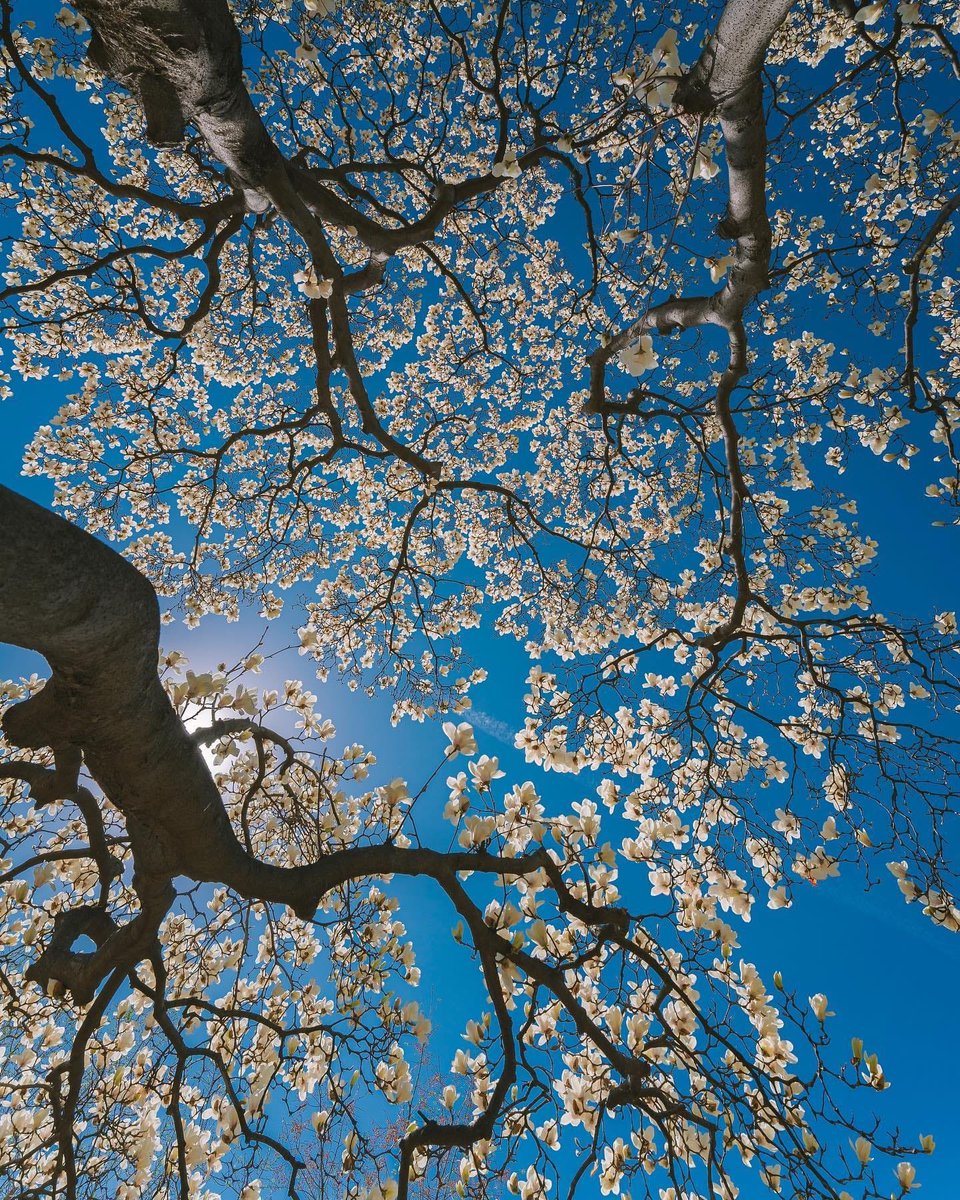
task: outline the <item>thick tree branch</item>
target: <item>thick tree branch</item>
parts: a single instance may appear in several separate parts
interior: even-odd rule
[[[90,56],[95,65],[138,95],[144,111],[148,138],[161,145],[175,144],[182,139],[187,121],[194,123],[216,158],[229,170],[243,191],[250,209],[263,212],[267,206],[265,185],[269,179],[284,170],[283,159],[266,130],[252,102],[243,80],[240,36],[225,0],[79,0],[77,6],[93,27]]]
[[[747,368],[747,342],[743,315],[758,293],[767,287],[772,235],[766,208],[766,131],[761,73],[765,52],[791,7],[791,0],[770,0],[758,6],[746,0],[728,0],[715,34],[711,37],[696,64],[677,87],[673,103],[680,109],[697,114],[718,113],[724,140],[728,183],[728,210],[716,229],[718,236],[734,241],[734,260],[722,287],[715,294],[669,299],[656,305],[590,355],[589,411],[634,411],[632,406],[611,405],[606,396],[606,368],[611,359],[647,332],[666,333],[713,324],[727,331],[730,355],[716,391],[715,409],[723,430],[729,498],[727,542],[737,584],[731,613],[719,626],[700,640],[715,654],[739,629],[751,595],[744,536],[744,509],[747,493],[738,453],[739,434],[731,413],[731,395]]]
[[[169,880],[175,875],[225,884],[247,898],[284,903],[306,919],[327,892],[354,879],[395,873],[430,877],[449,887],[459,870],[517,877],[544,870],[575,916],[591,922],[622,918],[571,898],[545,848],[513,859],[478,852],[446,853],[388,843],[351,847],[301,867],[284,868],[259,861],[242,846],[229,821],[219,792],[197,745],[201,738],[189,734],[169,701],[157,675],[159,612],[152,586],[114,551],[61,518],[0,486],[0,523],[7,534],[0,545],[0,639],[44,654],[54,672],[40,693],[6,711],[2,727],[12,743],[35,748],[67,744],[81,749],[88,771],[124,817],[130,834],[142,916],[117,930],[99,907],[63,916],[50,948],[34,969],[37,978],[66,980],[83,996],[116,965],[130,965],[146,953],[172,897]],[[52,781],[37,768],[18,764],[8,772],[43,787]],[[80,933],[89,933],[99,945],[94,955],[72,955],[71,946]]]
[[[125,817],[137,853],[158,873],[185,873],[208,879],[209,868],[245,857],[226,816],[220,796],[198,748],[178,718],[158,678],[159,608],[152,586],[114,551],[69,523],[5,488],[0,487],[0,640],[39,652],[49,661],[53,674],[39,693],[6,711],[2,725],[10,742],[26,748],[80,746],[90,774]]]
[[[742,321],[745,309],[767,284],[772,232],[766,210],[766,131],[760,70],[766,49],[791,8],[791,0],[771,0],[759,5],[743,0],[730,0],[723,12],[716,34],[711,38],[696,64],[678,86],[673,100],[677,108],[697,114],[718,113],[724,140],[728,185],[728,210],[716,229],[719,236],[734,241],[734,261],[722,287],[712,295],[668,299],[655,305],[590,355],[590,410],[603,411],[607,405],[604,370],[609,361],[646,332],[665,333],[713,324],[732,332]]]

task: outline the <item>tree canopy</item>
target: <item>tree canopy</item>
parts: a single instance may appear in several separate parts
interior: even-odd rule
[[[847,871],[900,892],[937,927],[960,931],[955,867],[960,637],[948,606],[886,614],[872,601],[871,471],[956,547],[960,349],[956,249],[960,4],[688,0],[674,7],[609,0],[231,0],[77,0],[73,8],[2,1],[3,390],[11,405],[41,382],[58,409],[27,446],[24,473],[53,481],[53,511],[0,486],[0,641],[42,653],[51,675],[4,683],[0,811],[0,1177],[12,1197],[349,1197],[648,1195],[660,1200],[899,1197],[916,1186],[918,1144],[882,1127],[869,1102],[888,1082],[872,1047],[830,1045],[828,997],[796,995],[748,960],[751,909],[788,907],[799,890]],[[305,673],[341,678],[360,698],[390,697],[394,721],[442,725],[447,748],[415,778],[376,778],[376,736],[341,750],[308,680],[272,681],[272,640],[204,672],[175,648],[175,622],[253,612],[295,641]],[[424,1012],[408,880],[416,879],[484,993],[443,999],[456,1050]],[[497,647],[519,660],[526,777],[507,777],[468,718]],[[559,803],[555,773],[578,775],[582,798]]]

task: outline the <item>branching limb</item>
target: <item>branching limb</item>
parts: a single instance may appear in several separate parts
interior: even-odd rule
[[[917,391],[917,383],[920,376],[916,365],[915,330],[920,311],[920,286],[922,269],[925,257],[937,243],[960,207],[960,192],[942,205],[913,255],[903,264],[903,269],[908,278],[909,299],[904,320],[904,347],[905,359],[904,376],[910,399],[911,408],[919,409],[920,403]],[[925,397],[929,406],[935,410],[948,445],[952,449],[952,426],[941,399],[934,395],[924,386]]]
[[[170,3],[148,0],[125,3],[120,0],[82,0],[77,6],[95,30],[89,53],[96,66],[137,93],[144,111],[148,139],[165,146],[181,141],[187,121],[195,124],[216,158],[235,178],[251,211],[260,212],[267,208],[264,181],[283,170],[283,159],[266,130],[243,82],[240,36],[225,0],[203,0],[202,4]]]
[[[758,293],[767,287],[772,235],[766,208],[766,132],[761,71],[766,50],[790,9],[790,0],[774,0],[759,6],[740,0],[732,0],[725,7],[717,29],[694,66],[678,86],[674,97],[675,107],[694,114],[718,113],[726,152],[728,188],[727,212],[715,232],[734,243],[734,260],[723,286],[713,295],[671,298],[656,305],[590,355],[590,387],[588,409],[599,412],[626,411],[609,403],[606,394],[606,367],[612,358],[646,332],[666,333],[711,325],[725,329],[730,344],[728,363],[718,385],[714,406],[723,431],[730,504],[726,539],[736,575],[736,592],[730,616],[702,640],[715,653],[739,628],[751,595],[744,540],[744,507],[747,491],[738,454],[739,435],[731,411],[731,395],[746,371],[748,350],[743,315]]]
[[[720,237],[734,241],[734,260],[723,286],[715,294],[669,299],[653,306],[642,316],[590,355],[590,410],[601,412],[606,408],[605,365],[646,332],[666,333],[716,324],[730,332],[741,325],[746,308],[767,285],[772,232],[766,210],[766,124],[763,109],[761,70],[765,52],[791,7],[791,0],[775,0],[758,6],[742,0],[733,0],[725,6],[716,34],[709,41],[697,63],[678,85],[673,102],[678,109],[696,114],[718,113],[723,135],[727,166],[728,208],[716,231]]]

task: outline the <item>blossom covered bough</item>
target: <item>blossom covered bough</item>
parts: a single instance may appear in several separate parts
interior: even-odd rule
[[[627,1171],[663,1172],[684,1188],[701,1166],[733,1195],[729,1158],[757,1163],[771,1188],[783,1175],[836,1195],[837,1166],[823,1161],[814,1131],[832,1069],[820,1057],[826,997],[810,997],[811,1017],[788,995],[776,1006],[752,964],[732,961],[736,934],[720,913],[750,914],[747,884],[733,873],[711,868],[705,893],[688,867],[686,899],[697,912],[676,944],[669,912],[632,915],[622,905],[611,846],[601,841],[600,806],[585,800],[569,816],[550,817],[530,781],[497,796],[498,762],[481,754],[469,723],[446,723],[448,763],[465,754],[471,770],[450,776],[445,816],[456,828],[458,848],[441,853],[422,847],[411,817],[417,800],[404,781],[357,792],[373,757],[357,746],[336,757],[325,750],[336,731],[314,712],[315,697],[290,680],[282,695],[251,686],[261,654],[214,675],[196,676],[177,652],[156,659],[160,612],[148,583],[116,554],[56,516],[0,488],[6,542],[2,638],[44,653],[54,671],[47,684],[9,690],[3,731],[19,752],[0,768],[3,777],[29,784],[31,797],[10,806],[20,825],[7,852],[43,846],[5,871],[13,954],[25,981],[14,1004],[21,1020],[41,1034],[11,1059],[18,1071],[6,1164],[27,1189],[83,1196],[112,1182],[125,1199],[168,1184],[185,1195],[208,1194],[215,1179],[233,1158],[235,1140],[287,1163],[290,1195],[341,1167],[368,1179],[359,1194],[404,1196],[415,1183],[432,1190],[452,1184],[442,1151],[458,1148],[460,1190],[486,1187],[524,1153],[530,1135],[556,1149],[565,1125],[589,1134],[602,1193],[618,1192]],[[431,878],[460,919],[453,938],[473,946],[493,1010],[468,1026],[450,1069],[464,1083],[443,1088],[441,1112],[412,1121],[399,1137],[398,1182],[369,1184],[370,1174],[396,1171],[363,1123],[357,1076],[395,1105],[414,1102],[408,1054],[431,1030],[417,1003],[383,991],[388,978],[418,981],[413,950],[384,881],[397,874]],[[321,1148],[301,1155],[273,1136],[264,1112],[272,1090],[296,1110],[318,1090],[324,1099],[311,1120]],[[653,897],[672,894],[672,872],[657,868],[656,840],[683,846],[688,830],[666,813],[626,855],[648,863]],[[203,921],[172,908],[177,878],[213,883]],[[535,1198],[550,1182],[536,1162],[507,1182],[511,1191]],[[883,1090],[882,1069],[859,1048],[851,1076]],[[787,1024],[813,1057],[813,1079],[801,1083]],[[98,798],[77,778],[81,754],[103,794]],[[69,1054],[59,1053],[63,1018],[77,1020]],[[189,1083],[194,1062],[209,1069],[207,1088]],[[84,1136],[88,1105],[109,1115]],[[317,962],[326,962],[332,991],[317,987]],[[296,733],[277,732],[285,711],[297,717]],[[164,1153],[162,1111],[171,1115],[172,1143]],[[609,1140],[614,1118],[627,1111],[626,1130]],[[615,788],[599,788],[605,807],[615,808]],[[701,1003],[703,961],[711,998]],[[553,1056],[565,1066],[551,1085]],[[199,748],[214,747],[213,770]]]
[[[18,219],[2,290],[10,370],[27,380],[56,372],[81,384],[29,447],[26,471],[54,478],[60,517],[0,487],[0,640],[43,654],[51,678],[5,685],[1,893],[5,1046],[0,1087],[0,1169],[27,1196],[342,1196],[573,1194],[579,1186],[672,1199],[767,1192],[818,1197],[901,1195],[917,1186],[916,1145],[887,1134],[847,1088],[874,1095],[889,1083],[873,1047],[829,1048],[829,998],[795,996],[734,953],[757,900],[777,909],[847,866],[883,870],[939,927],[960,928],[947,852],[956,782],[956,616],[893,620],[874,609],[863,577],[877,546],[825,479],[864,453],[933,472],[927,495],[950,511],[957,501],[955,280],[941,268],[957,205],[957,133],[936,96],[959,75],[956,5],[845,12],[739,0],[646,16],[637,5],[406,6],[85,0],[43,19],[3,4],[6,196]],[[299,633],[300,651],[361,689],[391,691],[398,719],[445,720],[448,751],[431,777],[363,788],[374,757],[359,745],[333,752],[334,730],[301,682],[258,688],[259,652],[200,675],[160,646],[161,596],[181,603],[191,624],[255,600],[273,621],[301,583],[317,587]],[[399,912],[405,877],[449,910],[457,952],[474,957],[485,994],[451,1063],[434,1064],[414,948]],[[463,716],[484,673],[463,657],[480,622],[531,656],[519,739],[533,777],[509,780]],[[602,776],[568,811],[552,802],[549,775],[593,769]],[[877,338],[839,351],[813,310],[825,305]],[[423,814],[438,789],[452,841]],[[803,157],[817,152],[833,165],[814,176]],[[119,554],[77,526],[123,542]],[[905,440],[923,427],[932,452]]]

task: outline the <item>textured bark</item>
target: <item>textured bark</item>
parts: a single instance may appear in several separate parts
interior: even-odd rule
[[[721,238],[734,242],[734,261],[721,288],[714,294],[671,298],[652,307],[591,355],[590,408],[599,412],[606,407],[605,364],[647,332],[665,333],[707,325],[718,325],[738,341],[744,313],[757,294],[768,286],[771,229],[766,209],[766,133],[761,72],[766,50],[792,6],[792,0],[730,0],[699,59],[678,85],[674,99],[676,108],[695,114],[717,113],[720,119],[727,167],[728,195],[727,211],[715,230]]]
[[[173,709],[158,678],[159,606],[151,584],[111,549],[59,517],[0,486],[0,640],[42,653],[53,670],[40,693],[7,711],[2,725],[9,740],[22,747],[80,748],[90,773],[126,818],[141,868],[147,872],[170,876],[179,872],[201,876],[240,851],[205,761]]]
[[[770,0],[760,5],[736,0],[726,5],[715,35],[711,38],[694,67],[678,87],[674,103],[689,112],[718,112],[724,141],[728,183],[728,210],[717,228],[718,236],[735,241],[735,259],[716,304],[722,316],[739,321],[747,304],[766,286],[772,235],[766,209],[766,132],[761,71],[767,47],[792,6],[792,0]]]
[[[793,5],[792,0],[729,0],[722,13],[715,33],[709,39],[697,62],[681,83],[674,102],[688,111],[709,112],[720,110],[759,77],[767,49]]]
[[[353,876],[400,868],[404,856],[390,847],[363,848],[338,855],[336,861],[297,870],[276,869],[251,857],[241,845],[227,817],[219,792],[196,743],[173,709],[158,677],[159,609],[153,586],[118,554],[61,517],[0,486],[0,640],[37,651],[49,661],[53,674],[38,694],[6,711],[2,729],[13,744],[28,748],[79,749],[88,770],[110,801],[122,812],[131,835],[137,868],[146,877],[184,875],[196,880],[225,882],[247,896],[284,902],[311,914],[323,892]]]
[[[183,138],[187,121],[195,124],[216,159],[226,167],[245,194],[250,209],[264,211],[271,180],[284,169],[283,159],[269,136],[251,100],[243,79],[240,36],[225,0],[78,0],[77,6],[93,28],[89,57],[99,69],[137,94],[143,107],[148,138],[157,144],[175,144]]]

